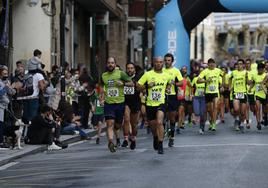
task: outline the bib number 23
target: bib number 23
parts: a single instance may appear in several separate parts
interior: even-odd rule
[[[124,90],[124,94],[127,95],[134,95],[135,91],[134,87],[126,87],[125,85]]]

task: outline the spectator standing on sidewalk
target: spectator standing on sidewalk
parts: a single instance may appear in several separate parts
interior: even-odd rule
[[[41,67],[41,60],[40,62],[41,55],[41,51],[37,50],[34,51],[34,56],[28,63],[28,75],[26,76],[32,76],[33,78],[33,94],[32,94],[28,97],[31,99],[24,100],[23,119],[24,123],[28,123],[38,114],[39,110],[40,103],[39,102],[39,95],[41,91],[43,93],[46,87],[44,75],[39,72],[42,72]]]
[[[7,117],[8,110],[8,106],[10,102],[9,96],[11,96],[15,94],[16,92],[16,86],[15,84],[11,85],[9,80],[8,79],[8,69],[6,66],[2,65],[0,65],[0,148],[2,148],[6,147],[4,143],[3,134],[3,130],[5,123],[7,119],[4,117]]]
[[[90,76],[86,67],[85,66],[80,68],[80,74],[79,79],[81,86],[78,93],[80,96],[78,97],[78,101],[81,118],[82,127],[86,129],[88,129],[89,128],[88,123],[89,117],[89,113],[91,108],[90,103],[90,98],[94,91],[95,85],[94,81],[91,76]]]
[[[16,64],[17,66],[14,77],[12,79],[12,84],[16,83],[21,85],[21,88],[17,89],[16,94],[14,97],[14,100],[12,102],[12,109],[14,113],[14,115],[17,119],[21,119],[22,118],[23,108],[23,104],[22,100],[16,100],[16,97],[19,97],[22,92],[23,92],[23,88],[22,87],[24,83],[25,70],[23,65],[20,61],[20,63],[17,62]]]

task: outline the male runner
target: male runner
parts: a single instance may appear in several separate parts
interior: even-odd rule
[[[206,69],[201,72],[197,81],[197,83],[205,83],[206,85],[205,93],[205,97],[208,109],[209,115],[210,113],[210,118],[211,118],[209,130],[216,131],[216,126],[217,108],[218,100],[219,96],[220,80],[222,79],[221,76],[221,70],[217,68],[216,67],[216,63],[214,59],[210,58],[208,61],[208,68]]]
[[[123,126],[124,134],[124,140],[122,144],[122,147],[127,147],[128,145],[128,139],[130,130],[130,126],[131,126],[130,149],[133,150],[136,148],[137,125],[138,123],[141,107],[140,92],[137,90],[136,85],[137,81],[139,80],[140,76],[136,74],[135,66],[134,63],[127,63],[126,66],[126,71],[127,75],[131,78],[134,84],[132,87],[124,86],[125,102],[124,124]]]
[[[178,106],[178,102],[176,94],[175,86],[176,86],[180,85],[183,78],[180,72],[177,68],[173,67],[174,57],[172,54],[168,53],[164,56],[165,66],[164,72],[166,72],[169,76],[170,74],[171,84],[171,89],[170,93],[166,95],[167,99],[166,98],[167,104],[167,117],[170,122],[169,142],[167,146],[172,147],[174,144],[174,136],[176,119]]]
[[[244,130],[244,126],[243,125],[246,118],[247,94],[246,96],[247,90],[248,74],[246,70],[244,70],[244,66],[245,62],[242,58],[237,61],[238,66],[238,70],[234,70],[231,75],[230,80],[231,80],[230,84],[230,88],[233,92],[233,104],[234,112],[235,124],[235,128],[238,132],[240,129],[243,134]]]
[[[130,77],[127,74],[120,70],[116,69],[116,62],[114,57],[109,57],[106,64],[107,70],[107,71],[102,74],[101,79],[101,83],[104,87],[104,94],[105,98],[104,109],[104,114],[107,128],[108,146],[108,147],[111,152],[115,152],[116,148],[113,142],[114,131],[116,131],[120,130],[122,123],[124,114],[125,106],[124,101],[125,103],[124,90],[124,86],[133,86],[133,82],[132,82]]]
[[[153,69],[147,72],[142,76],[138,82],[138,86],[141,91],[146,88],[148,95],[146,103],[146,110],[147,114],[148,122],[151,127],[152,132],[154,137],[153,145],[155,150],[158,150],[158,154],[163,154],[164,152],[163,148],[164,130],[163,122],[164,118],[165,108],[165,96],[166,90],[171,90],[169,85],[170,81],[170,76],[163,71],[163,57],[155,57],[153,64]]]

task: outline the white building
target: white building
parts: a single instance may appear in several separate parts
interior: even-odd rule
[[[233,27],[233,28],[237,29],[242,27],[242,24],[249,24],[251,29],[253,30],[260,26],[261,24],[265,26],[268,26],[268,13],[260,13],[256,14],[252,13],[215,13],[213,14],[214,18],[214,23],[217,29],[220,30],[224,31],[224,26],[225,22],[227,22],[229,26]]]
[[[41,1],[37,2],[37,4],[30,5],[28,0],[21,0],[14,3],[12,20],[13,22],[13,67],[15,66],[15,62],[19,60],[27,60],[33,56],[33,50],[38,49],[42,51],[42,60],[48,70],[50,69],[51,61],[51,17],[47,16],[43,11],[41,5]]]
[[[215,56],[215,48],[217,47],[215,42],[216,38],[215,31],[216,29],[214,23],[214,19],[212,15],[210,15],[199,24],[196,28],[192,30],[190,38],[190,43],[191,41],[190,48],[190,58],[193,59],[198,59],[198,60],[203,58],[205,61]]]

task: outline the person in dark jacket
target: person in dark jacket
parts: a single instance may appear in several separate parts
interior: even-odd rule
[[[46,105],[41,108],[41,114],[38,115],[34,117],[28,130],[26,141],[27,144],[47,144],[48,146],[48,150],[59,150],[63,147],[60,141],[59,142],[60,132],[60,124],[58,120],[54,121],[51,108]]]

